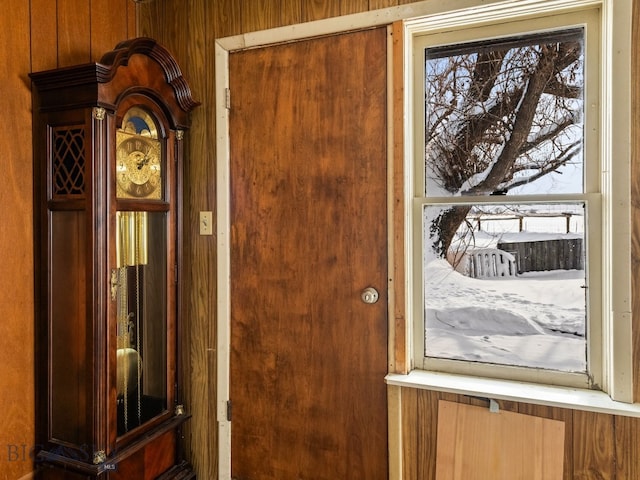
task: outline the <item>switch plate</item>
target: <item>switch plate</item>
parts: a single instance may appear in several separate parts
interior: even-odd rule
[[[210,211],[201,211],[199,214],[199,231],[200,235],[213,235],[212,212]]]

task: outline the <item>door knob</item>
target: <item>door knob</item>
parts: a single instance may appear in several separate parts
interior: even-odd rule
[[[373,304],[377,302],[379,297],[379,293],[378,292],[375,288],[371,287],[367,287],[362,291],[361,296],[362,301],[367,304]]]

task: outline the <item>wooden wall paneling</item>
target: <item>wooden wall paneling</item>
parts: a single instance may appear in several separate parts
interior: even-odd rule
[[[372,10],[384,8],[395,6],[398,4],[398,0],[369,0],[369,10]]]
[[[176,58],[184,74],[188,68],[184,54],[181,55],[180,47],[186,52],[189,44],[199,44],[199,48],[205,48],[202,43],[204,39],[200,24],[204,22],[211,24],[202,16],[192,16],[191,12],[201,12],[210,7],[209,3],[199,0],[179,1],[173,0],[156,0],[146,3],[136,4],[137,30],[137,36],[146,36],[151,37],[170,50]],[[187,79],[192,87],[194,75],[187,75]],[[202,76],[202,71],[197,74]],[[197,100],[202,101],[198,96]]]
[[[615,428],[615,453],[616,479],[636,479],[640,478],[640,418],[615,416],[614,418]]]
[[[58,64],[57,39],[57,7],[55,1],[47,0],[31,0],[30,23],[31,51],[31,71],[41,71],[56,68]]]
[[[632,98],[631,113],[631,212],[632,219],[631,230],[631,249],[632,273],[631,277],[632,307],[632,339],[633,363],[635,367],[633,371],[634,397],[635,402],[640,401],[640,345],[640,0],[635,0],[633,4],[632,23],[632,69],[631,94]]]
[[[168,48],[169,32],[175,32],[175,25],[172,19],[165,14],[165,6],[167,2],[163,0],[158,0],[152,2],[144,3],[136,5],[137,24],[137,36],[145,36],[153,38],[162,45]]]
[[[419,390],[410,388],[402,388],[400,393],[401,401],[401,419],[402,431],[403,453],[402,463],[403,469],[402,476],[403,480],[418,480],[418,444],[419,440],[418,433],[418,423],[417,419],[418,411],[418,396]]]
[[[441,393],[427,390],[419,390],[418,394],[417,405],[418,410],[413,420],[417,423],[418,439],[418,446],[416,454],[417,458],[417,471],[418,475],[415,480],[435,480],[435,463],[437,448],[437,435],[438,401],[444,396]]]
[[[436,478],[441,479],[492,478],[501,479],[524,478],[544,480],[556,479],[561,480],[563,475],[562,463],[563,459],[562,448],[564,444],[564,422],[503,410],[493,413],[488,408],[465,405],[456,402],[440,401],[438,407],[438,440],[436,466]]]
[[[219,34],[222,8],[219,3],[195,1],[168,0],[153,2],[149,5],[158,4],[154,11],[145,9],[140,18],[141,29],[144,34],[158,39],[175,55],[192,90],[194,97],[203,103],[192,114],[191,127],[186,137],[185,152],[183,205],[183,250],[185,267],[181,277],[183,284],[183,340],[182,371],[186,378],[183,400],[192,417],[184,429],[184,446],[187,459],[191,461],[199,478],[217,478],[218,460],[216,406],[216,326],[215,319],[216,297],[216,240],[214,236],[201,236],[198,231],[200,211],[215,211],[215,87],[214,76],[215,54],[214,43]]]
[[[91,3],[84,0],[57,0],[58,38],[58,67],[68,66],[90,62],[91,60],[91,33],[90,10]]]
[[[338,16],[340,15],[340,2],[338,1],[310,0],[300,0],[301,2],[302,18],[303,22],[313,21]]]
[[[0,457],[0,479],[14,480],[30,472],[32,467],[28,453],[34,442],[34,363],[33,225],[31,221],[33,209],[32,191],[33,183],[31,128],[31,95],[29,86],[30,56],[29,30],[30,18],[29,1],[10,4],[10,13],[0,15],[0,57],[7,72],[0,77],[0,89],[3,93],[0,144],[4,145],[2,163],[3,185],[0,189],[0,203],[2,207],[0,226],[0,251],[2,255],[2,274],[0,278],[0,304],[2,308],[2,320],[0,324],[0,426],[0,443],[2,450]]]
[[[90,29],[91,33],[90,40],[90,61],[96,62],[99,61],[103,54],[113,49],[116,44],[124,40],[135,36],[135,31],[129,32],[129,5],[133,5],[132,0],[92,0],[90,3],[91,7],[90,14]]]
[[[302,21],[302,12],[301,5],[299,0],[280,0],[281,4],[281,19],[282,25],[291,25],[303,22]]]
[[[202,478],[211,478],[218,473],[219,451],[217,432],[217,322],[215,321],[217,305],[217,296],[208,292],[217,292],[217,237],[211,237],[203,240],[201,249],[207,252],[205,259],[207,268],[202,275],[212,290],[205,290],[191,301],[192,309],[204,295],[208,302],[207,317],[198,317],[206,328],[207,345],[206,352],[208,363],[207,377],[208,381],[206,419],[199,428],[199,441],[205,437],[209,440],[199,447],[198,453],[206,458],[206,462]],[[203,139],[198,149],[192,149],[193,157],[201,158],[203,162],[200,171],[194,169],[190,170],[190,179],[199,177],[200,181],[197,188],[188,193],[192,205],[200,200],[199,208],[213,211],[214,215],[217,210],[216,199],[216,155],[215,151],[216,137],[215,112],[216,108],[215,95],[215,75],[208,75],[198,89],[208,101],[204,102],[201,110],[196,113],[200,116],[195,118],[196,130],[200,135],[193,134],[194,141],[199,137]],[[213,8],[208,2],[206,12],[207,24],[205,42],[207,46],[205,60],[208,71],[215,71],[215,56],[214,41],[217,36],[217,26],[212,24]],[[197,209],[191,208],[192,225],[196,224]],[[201,452],[202,448],[209,448],[206,453]],[[194,260],[200,257],[194,256]],[[206,118],[207,122],[202,121]],[[209,447],[204,446],[208,443]]]
[[[137,4],[128,0],[126,9],[127,21],[127,38],[133,38],[138,37],[138,25]]]
[[[573,417],[573,454],[574,478],[581,479],[597,478],[599,480],[615,480],[615,441],[613,416],[609,415],[575,410]]]
[[[565,424],[564,468],[564,480],[570,480],[574,479],[573,472],[573,411],[569,409],[556,408],[545,406],[535,405],[523,403],[518,403],[518,410],[519,413],[557,420],[562,420]]]
[[[248,32],[268,29],[280,26],[282,25],[281,10],[281,0],[254,0],[249,4],[244,2],[241,7],[242,28],[244,32]]]
[[[220,38],[235,35],[246,32],[244,25],[242,22],[241,2],[234,0],[220,0],[213,3],[212,7],[214,14],[214,26],[216,33],[216,37]]]
[[[190,457],[200,478],[216,478],[218,468],[218,454],[216,404],[217,359],[216,354],[216,236],[199,236],[199,211],[208,211],[216,212],[215,141],[215,75],[203,75],[199,72],[214,72],[215,58],[214,42],[217,34],[217,27],[214,23],[215,7],[210,1],[203,5],[194,5],[190,12],[189,40],[185,60],[185,75],[189,78],[194,95],[204,103],[193,112],[191,129],[187,138],[186,151],[184,204],[185,228],[185,254],[189,267],[185,274],[185,319],[188,331],[185,346],[185,365],[190,376],[190,390],[187,404],[194,417],[188,426],[191,438]]]
[[[342,0],[340,3],[340,15],[345,15],[357,13],[364,12],[368,10],[368,0]]]
[[[194,412],[193,391],[192,349],[200,344],[193,342],[191,318],[187,309],[190,293],[189,279],[192,266],[192,257],[185,252],[193,238],[189,222],[186,218],[185,199],[190,182],[188,172],[191,163],[189,157],[192,132],[190,128],[186,136],[183,166],[182,218],[179,219],[182,228],[183,270],[179,275],[182,314],[181,325],[179,368],[179,374],[186,378],[180,396],[186,410],[192,417],[183,427],[183,441],[180,446],[189,460],[197,459],[193,455],[193,424],[202,420],[198,412]],[[196,3],[172,0],[151,2],[161,4],[156,7],[154,23],[144,27],[150,29],[148,35],[159,40],[175,57],[193,92],[193,86],[188,71],[194,65],[202,65],[197,56],[189,57],[189,45],[194,38],[203,38],[202,17],[188,18]],[[206,360],[200,360],[196,367],[206,368]],[[204,388],[208,384],[202,380],[196,387]],[[199,468],[203,462],[199,462]]]

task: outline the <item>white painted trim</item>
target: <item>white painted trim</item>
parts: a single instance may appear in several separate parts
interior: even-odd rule
[[[389,473],[389,480],[402,480],[403,476],[403,459],[404,455],[402,413],[402,389],[392,385],[388,385],[387,390],[388,418],[389,418],[388,431]]]
[[[236,35],[217,39],[216,41],[224,50],[231,51],[240,50],[305,39],[379,26],[388,25],[398,20],[403,20],[441,14],[471,8],[479,8],[478,2],[485,8],[489,5],[494,5],[540,3],[540,0],[449,0],[441,2],[425,1],[376,10],[330,18],[298,24]],[[566,2],[569,0],[555,0],[549,3]],[[582,0],[592,3],[596,0]]]
[[[215,47],[216,123],[216,152],[217,166],[216,170],[217,254],[217,389],[216,393],[217,405],[218,437],[218,478],[222,480],[231,479],[231,423],[227,419],[227,404],[230,388],[230,233],[230,185],[229,164],[230,160],[228,111],[226,107],[227,90],[229,86],[228,63],[228,52],[217,43]]]
[[[600,391],[557,386],[553,386],[486,378],[475,376],[458,375],[418,370],[414,370],[407,375],[395,374],[389,374],[385,379],[386,383],[393,386],[436,391],[484,398],[497,400],[512,401],[545,406],[633,417],[640,417],[640,405],[612,400],[607,394]]]
[[[603,158],[606,164],[608,196],[606,194],[609,224],[605,230],[606,234],[604,254],[610,258],[609,283],[603,285],[610,301],[606,304],[609,321],[608,330],[609,338],[605,347],[610,353],[606,389],[615,400],[633,402],[633,341],[631,293],[631,174],[631,73],[632,58],[631,53],[633,0],[604,0],[603,38],[605,62],[603,84],[603,123],[604,135]]]
[[[483,2],[479,0],[472,2],[463,2],[468,6],[457,8],[448,8],[446,13],[436,12],[406,21],[407,38],[414,34],[435,33],[439,31],[451,29],[461,29],[488,24],[554,15],[559,11],[568,12],[585,9],[601,5],[602,0],[509,0],[501,2]]]

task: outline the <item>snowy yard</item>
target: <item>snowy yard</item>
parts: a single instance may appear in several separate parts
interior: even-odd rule
[[[584,372],[586,368],[585,315],[585,284],[584,271],[577,270],[527,273],[517,277],[497,279],[476,279],[467,277],[453,270],[447,260],[432,260],[425,267],[426,318],[426,356],[509,365],[527,366],[574,372]]]

